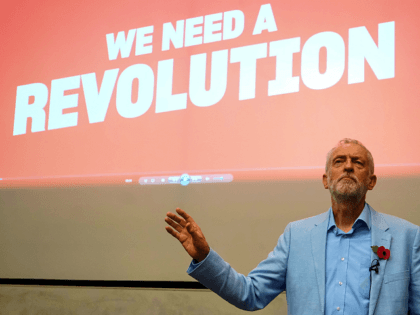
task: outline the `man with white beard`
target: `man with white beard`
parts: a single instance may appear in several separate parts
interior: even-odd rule
[[[176,210],[181,217],[169,212],[165,220],[172,228],[166,227],[167,232],[177,239],[193,259],[188,269],[187,273],[227,301],[239,308],[250,311],[262,309],[280,293],[286,291],[288,314],[298,315],[303,314],[324,314],[390,315],[401,314],[420,315],[420,227],[397,217],[377,212],[365,201],[367,192],[375,187],[377,178],[374,174],[374,160],[368,149],[356,140],[344,138],[328,153],[323,181],[324,188],[330,190],[332,206],[327,212],[305,219],[289,223],[280,237],[276,246],[267,258],[246,276],[238,273],[209,246],[199,226],[186,212],[178,208]]]
[[[332,209],[337,227],[346,232],[350,230],[355,220],[359,217],[365,206],[365,200],[367,191],[373,189],[376,184],[377,178],[374,174],[374,162],[371,154],[359,141],[346,138],[340,141],[338,145],[332,149],[327,155],[327,159],[325,173],[323,176],[323,182],[325,189],[329,189],[331,195]]]

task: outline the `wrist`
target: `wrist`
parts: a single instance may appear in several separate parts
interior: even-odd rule
[[[198,257],[194,259],[197,260],[199,262],[203,261],[208,255],[210,251],[210,248],[208,248],[208,250],[204,253]]]

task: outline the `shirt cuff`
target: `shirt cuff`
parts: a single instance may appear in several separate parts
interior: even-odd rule
[[[210,247],[210,252],[209,252],[205,259],[200,262],[196,261],[198,260],[193,259],[190,264],[189,269],[188,267],[187,273],[190,273],[197,268],[210,256],[210,253],[212,250]]]

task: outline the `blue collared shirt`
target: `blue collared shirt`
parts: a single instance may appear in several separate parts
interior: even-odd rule
[[[371,266],[371,212],[369,204],[365,203],[365,207],[360,215],[353,224],[352,228],[349,232],[345,233],[336,226],[332,208],[329,209],[329,222],[327,230],[326,258],[325,307],[325,315],[346,315],[354,314],[367,315],[369,311],[370,285],[371,285],[369,266]]]
[[[369,304],[371,280],[369,268],[371,265],[371,212],[369,204],[365,203],[365,207],[360,215],[353,224],[352,228],[349,232],[345,233],[340,229],[336,227],[334,215],[331,207],[329,210],[329,221],[327,231],[326,258],[325,307],[325,315],[368,315],[369,311]],[[188,271],[191,272],[201,264],[193,260]]]

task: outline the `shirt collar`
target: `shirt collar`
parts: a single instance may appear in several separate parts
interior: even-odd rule
[[[365,205],[362,212],[359,216],[355,221],[352,227],[353,228],[357,227],[358,226],[364,222],[370,230],[371,228],[371,210],[369,204],[365,202]],[[329,231],[331,227],[336,227],[335,219],[333,214],[332,207],[330,207],[329,212],[329,222],[327,231]]]

